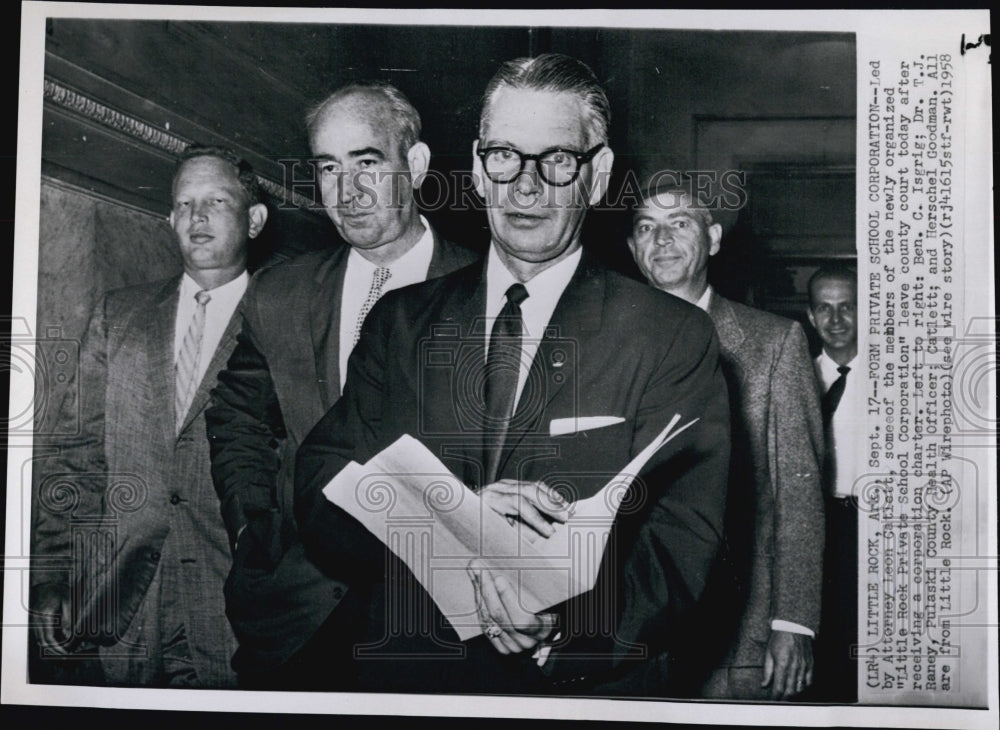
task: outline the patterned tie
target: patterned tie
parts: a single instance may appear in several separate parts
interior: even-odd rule
[[[353,344],[356,345],[360,338],[361,333],[364,321],[369,312],[382,295],[382,289],[391,276],[391,270],[385,267],[379,267],[374,271],[370,290],[359,312],[354,335]]]
[[[506,292],[507,301],[494,323],[491,334],[485,372],[484,397],[484,486],[493,483],[497,478],[502,448],[513,412],[521,361],[522,332],[523,328],[520,305],[529,295],[523,284],[515,283]]]
[[[836,472],[836,457],[835,444],[832,423],[833,416],[845,391],[847,376],[850,371],[849,366],[841,366],[837,368],[840,374],[839,378],[833,382],[822,398],[821,407],[824,425],[825,443],[826,447],[823,464],[823,481],[826,492],[831,496],[835,496]]]
[[[176,364],[175,411],[177,432],[180,432],[196,389],[201,347],[205,324],[207,303],[212,299],[210,295],[205,289],[194,294],[197,306],[181,345]]]

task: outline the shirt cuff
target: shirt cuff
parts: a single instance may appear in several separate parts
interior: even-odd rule
[[[239,529],[237,533],[235,541],[233,547],[234,555],[238,548],[238,542],[240,538],[247,526],[245,522]]]
[[[775,631],[783,631],[793,633],[806,635],[815,639],[815,632],[808,628],[793,622],[777,619],[771,620],[771,629]]]
[[[534,659],[538,667],[544,666],[551,652],[553,644],[559,640],[561,636],[561,632],[557,632],[553,637],[542,644],[536,649],[532,655],[532,659]]]

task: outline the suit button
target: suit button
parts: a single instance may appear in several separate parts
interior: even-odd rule
[[[180,503],[181,499],[179,495],[175,493],[170,498],[170,502],[172,505],[176,505]]]
[[[153,550],[149,553],[149,557],[152,562],[158,562],[161,556],[158,551]]]
[[[342,598],[344,594],[343,588],[337,587],[333,591],[333,597],[338,600]]]

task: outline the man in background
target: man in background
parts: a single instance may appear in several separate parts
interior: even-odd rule
[[[857,593],[858,511],[854,485],[859,469],[854,435],[864,422],[857,390],[857,279],[855,270],[844,266],[821,267],[810,279],[808,318],[822,341],[822,349],[815,361],[815,371],[822,390],[822,408],[827,447],[823,470],[826,505],[826,540],[822,617],[817,653],[816,700],[854,703],[857,699],[857,659],[851,656],[857,641]]]
[[[806,339],[799,324],[723,298],[707,283],[708,260],[719,251],[723,227],[714,221],[711,209],[687,189],[668,185],[649,188],[635,211],[628,243],[639,269],[652,286],[698,306],[711,316],[721,343],[720,358],[730,395],[732,446],[725,536],[727,548],[704,598],[704,634],[721,639],[723,657],[698,692],[704,697],[734,699],[789,699],[809,686],[813,676],[812,642],[818,628],[823,524],[819,468],[823,441],[817,389],[812,375]],[[695,641],[699,654],[711,656],[705,636]],[[734,600],[726,593],[734,579],[738,593]]]
[[[182,276],[110,292],[96,309],[85,335],[75,399],[63,407],[67,414],[79,407],[82,426],[79,437],[64,444],[51,478],[38,491],[34,523],[35,558],[72,560],[77,572],[69,577],[37,570],[33,572],[34,607],[41,617],[37,635],[42,648],[55,657],[65,657],[78,639],[98,641],[105,683],[116,685],[234,688],[236,679],[229,662],[237,643],[225,616],[221,590],[232,559],[212,483],[204,419],[210,391],[234,346],[240,321],[239,307],[247,285],[247,242],[259,234],[267,219],[252,168],[231,151],[223,148],[191,146],[183,153],[173,180],[170,220],[185,267]],[[88,523],[98,531],[84,541],[81,556],[74,529],[86,528]]]
[[[300,441],[341,395],[349,359],[369,310],[383,293],[445,274],[477,259],[471,252],[440,239],[418,210],[413,196],[429,166],[430,150],[420,139],[420,116],[399,89],[387,84],[353,84],[337,90],[308,113],[306,121],[324,208],[347,245],[307,254],[257,274],[249,288],[239,344],[219,382],[208,417],[213,475],[236,556],[226,590],[226,607],[241,644],[233,663],[245,688],[350,689],[350,641],[327,641],[335,625],[368,605],[347,583],[323,573],[306,558],[292,513],[293,460]]]

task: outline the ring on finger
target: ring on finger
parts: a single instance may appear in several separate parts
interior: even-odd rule
[[[500,637],[503,633],[503,631],[499,625],[495,622],[491,622],[487,627],[485,631],[486,636],[491,639],[496,639]]]

